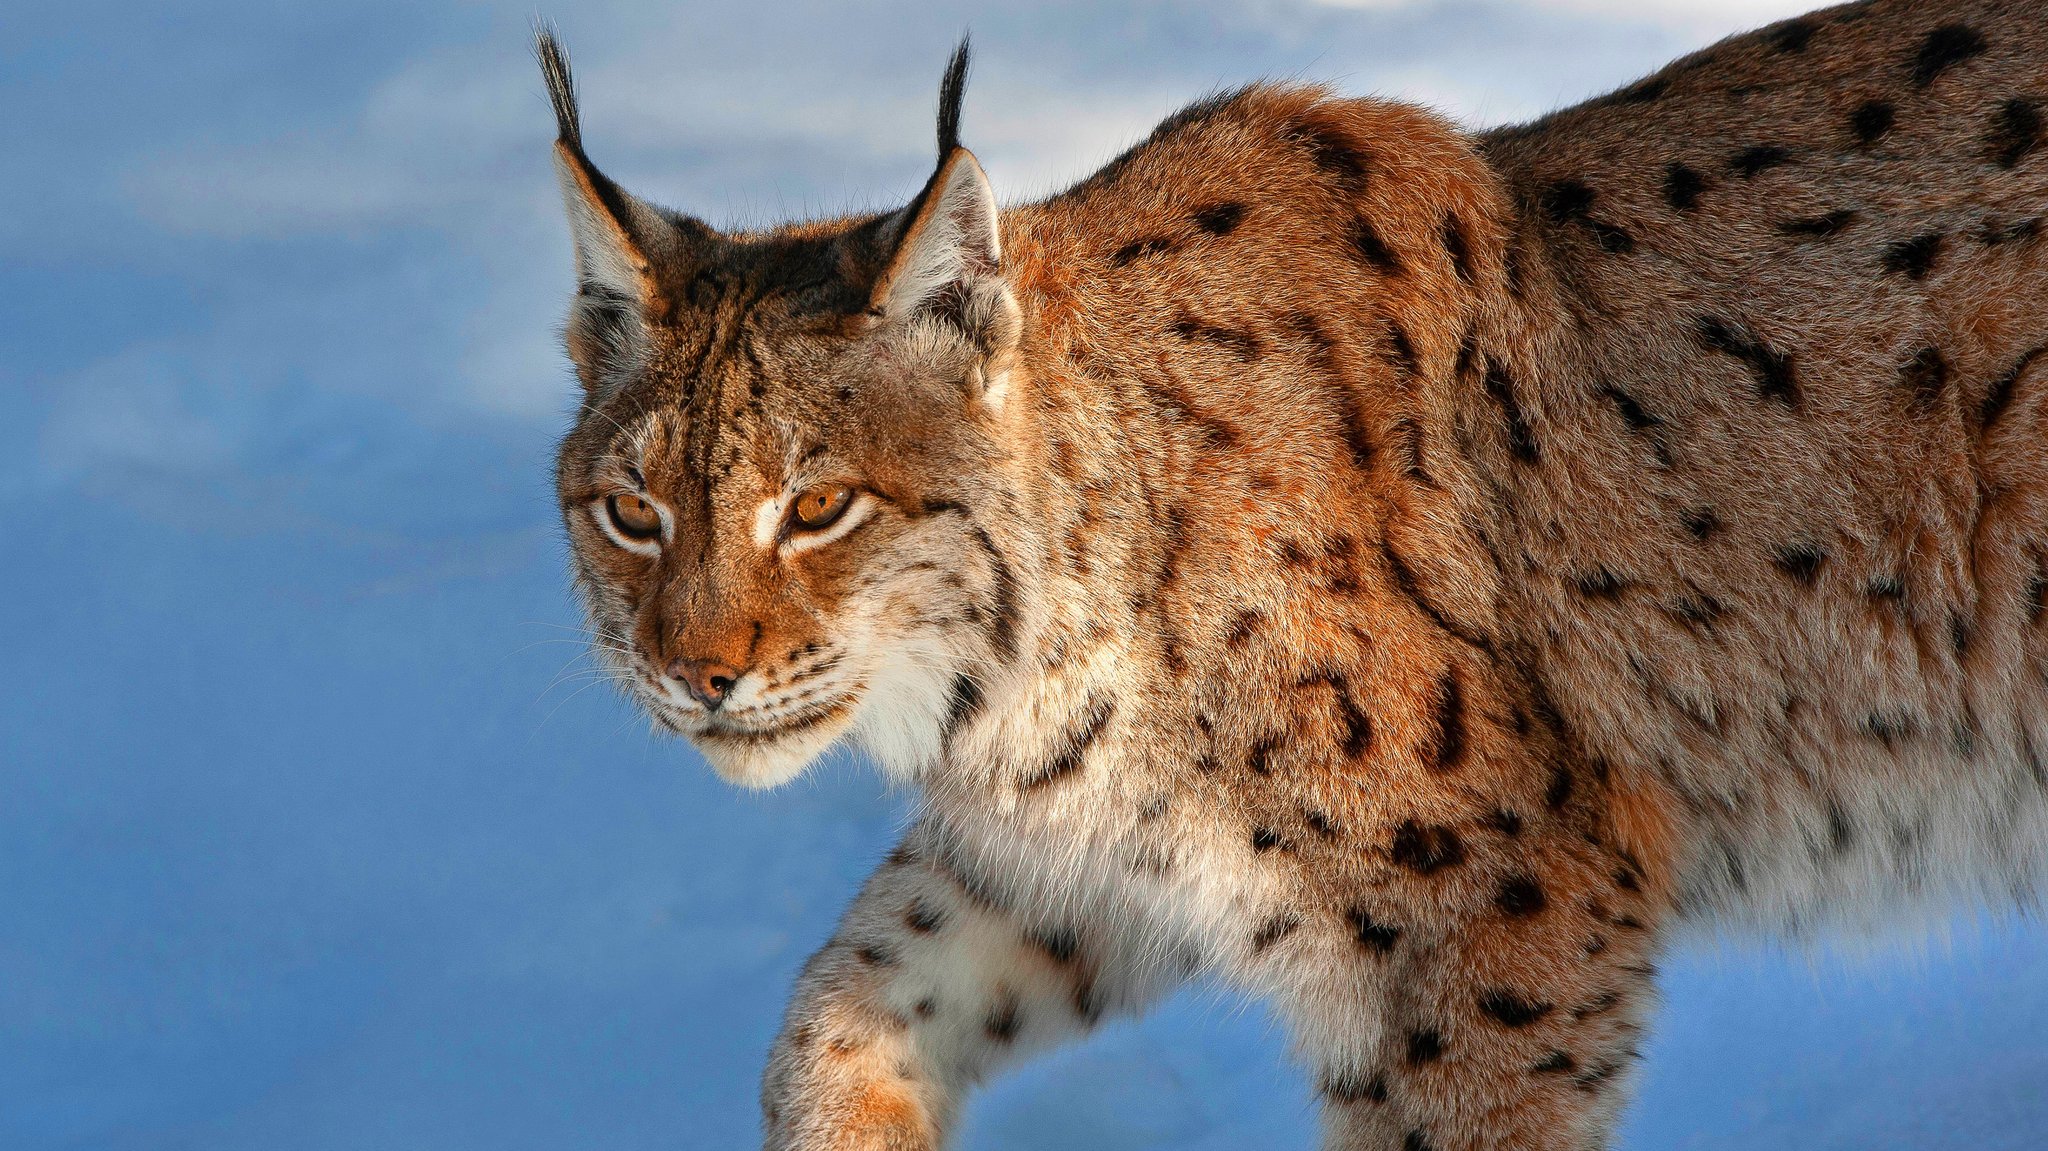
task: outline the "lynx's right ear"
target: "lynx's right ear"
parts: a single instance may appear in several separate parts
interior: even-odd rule
[[[969,43],[964,37],[950,60],[941,84],[938,124],[939,166],[910,205],[890,218],[886,227],[893,251],[872,289],[868,314],[899,323],[931,318],[954,326],[980,349],[982,362],[972,383],[990,403],[1000,403],[1002,378],[1021,331],[1021,311],[1003,274],[1000,214],[990,182],[974,155],[959,142],[959,121],[969,57]]]
[[[686,268],[692,247],[714,235],[706,225],[662,211],[626,193],[596,168],[584,153],[574,86],[566,58],[551,28],[537,27],[535,49],[557,122],[555,162],[572,231],[578,288],[567,332],[570,353],[587,388],[614,373],[636,348],[650,320],[670,309],[663,285],[678,282],[677,271]]]

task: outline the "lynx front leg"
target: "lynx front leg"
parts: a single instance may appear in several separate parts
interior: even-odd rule
[[[1514,843],[1503,857],[1453,853],[1448,839],[1402,859],[1391,878],[1342,901],[1322,932],[1292,932],[1291,968],[1276,973],[1293,988],[1283,995],[1322,1096],[1326,1151],[1598,1151],[1605,1148],[1637,1053],[1643,1019],[1653,1000],[1655,933],[1662,905],[1631,855],[1590,844],[1575,834],[1550,844]]]
[[[922,824],[872,877],[844,917],[833,940],[812,958],[801,977],[765,1078],[762,1098],[770,1151],[922,1151],[940,1146],[965,1090],[1024,1055],[1084,1035],[1106,1014],[1137,1009],[1154,999],[1170,982],[1150,963],[1142,940],[1109,934],[1100,915],[1057,921],[1014,903],[1000,884],[966,870],[943,850],[936,830]]]

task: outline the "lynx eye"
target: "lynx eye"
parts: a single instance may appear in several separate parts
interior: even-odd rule
[[[809,531],[817,531],[828,527],[843,515],[851,503],[854,493],[851,487],[843,485],[820,485],[805,490],[797,496],[792,509],[792,523],[794,527]]]
[[[653,504],[637,495],[622,492],[608,497],[606,507],[611,520],[620,533],[630,538],[645,540],[657,538],[661,530],[660,514]]]

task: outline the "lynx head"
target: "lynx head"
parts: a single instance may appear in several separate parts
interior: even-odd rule
[[[911,773],[933,755],[946,714],[972,695],[977,669],[1010,644],[1015,579],[981,522],[1002,508],[1003,427],[1023,323],[1004,277],[996,201],[977,159],[957,142],[967,43],[955,52],[941,86],[938,169],[902,211],[746,233],[723,232],[625,193],[587,160],[568,66],[554,37],[543,29],[536,46],[558,123],[555,159],[573,233],[577,282],[565,340],[583,390],[580,411],[558,454],[558,490],[576,572],[600,653],[660,725],[690,738],[725,779],[766,787],[791,779],[839,737],[853,732],[886,767]]]

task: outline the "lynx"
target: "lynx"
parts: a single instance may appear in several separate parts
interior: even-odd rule
[[[1200,977],[1271,999],[1319,1093],[1327,1148],[1416,1151],[1606,1147],[1651,1013],[1660,952],[1712,928],[1794,939],[1877,926],[1911,909],[2036,907],[2048,861],[2048,10],[2030,0],[1871,0],[1728,39],[1615,93],[1528,124],[1474,134],[1416,106],[1262,83],[1193,103],[1086,180],[1042,202],[1003,207],[959,135],[966,45],[943,75],[936,171],[901,211],[727,232],[625,193],[587,160],[569,70],[551,33],[539,36],[579,277],[565,338],[584,404],[559,453],[560,505],[598,644],[649,714],[741,786],[778,785],[844,738],[919,795],[919,815],[801,976],[762,1089],[766,1147],[834,1150],[939,1148],[974,1083]]]

